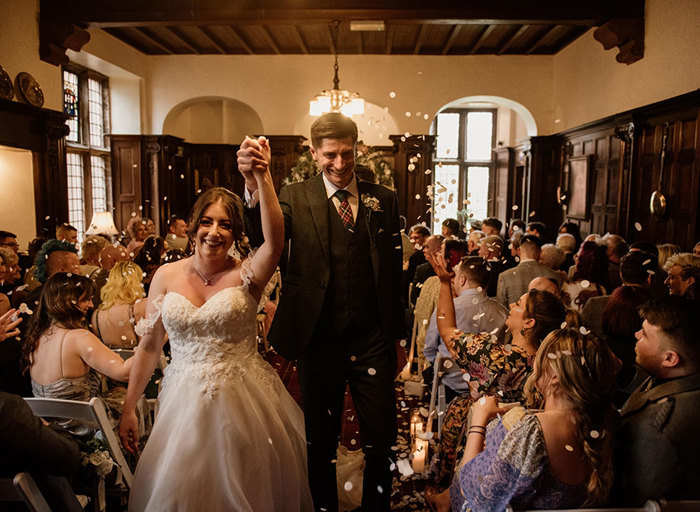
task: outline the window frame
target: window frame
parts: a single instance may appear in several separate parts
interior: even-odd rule
[[[93,210],[93,180],[92,157],[101,157],[104,163],[106,206],[108,211],[113,211],[112,181],[109,134],[111,133],[111,112],[109,88],[109,77],[90,69],[71,63],[61,66],[61,82],[63,91],[64,81],[63,71],[67,71],[78,76],[78,142],[65,140],[66,152],[79,155],[83,172],[83,205],[84,225],[86,230],[92,218]],[[90,143],[90,118],[89,83],[90,79],[100,82],[102,90],[102,115],[103,123],[102,146],[95,146]],[[84,236],[84,232],[79,232],[80,239]],[[70,218],[65,220],[70,223]]]
[[[489,176],[488,195],[491,200],[496,161],[494,152],[497,142],[497,107],[486,107],[474,108],[466,107],[464,108],[448,108],[440,111],[434,118],[431,124],[431,132],[437,136],[437,121],[440,114],[458,113],[460,116],[459,121],[458,156],[454,158],[438,158],[437,153],[437,144],[433,154],[433,165],[435,169],[440,165],[459,165],[459,181],[457,193],[457,211],[462,211],[466,205],[462,202],[467,199],[468,181],[468,167],[487,167]],[[467,119],[468,113],[487,112],[493,115],[491,146],[491,157],[489,161],[466,160],[467,138],[468,123]],[[433,190],[436,190],[435,173],[433,173]],[[435,211],[433,209],[431,226],[434,226]],[[489,215],[490,205],[487,200],[487,215]]]

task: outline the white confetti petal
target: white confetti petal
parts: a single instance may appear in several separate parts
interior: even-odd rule
[[[377,374],[376,369],[372,368],[369,368],[367,371],[369,375],[373,376]]]
[[[598,439],[600,437],[600,433],[596,430],[591,430],[590,435],[590,437],[594,439]]]
[[[566,446],[565,444],[565,449],[570,452],[573,452],[574,450],[575,449],[571,446],[567,444]]]
[[[352,482],[348,481],[346,483],[345,481],[344,487],[345,491],[349,491],[352,490],[353,486]]]
[[[637,221],[634,225],[635,229],[638,231],[642,231],[642,225],[638,222]]]

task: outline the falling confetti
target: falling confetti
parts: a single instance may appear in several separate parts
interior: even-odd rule
[[[642,231],[642,225],[638,222],[637,221],[634,225],[635,229],[638,231]]]
[[[376,369],[372,368],[369,368],[367,371],[370,376],[373,376],[377,374]]]
[[[590,282],[589,281],[584,279],[584,280],[581,281],[581,287],[584,288],[588,288],[590,286]]]
[[[590,437],[594,439],[598,439],[600,437],[600,433],[596,430],[591,430],[590,435]]]
[[[344,487],[345,491],[349,491],[348,492],[352,490],[353,486],[352,482],[348,481],[346,483],[345,481]]]
[[[551,352],[547,354],[547,357],[553,360],[557,358],[557,355],[555,353],[551,353]]]
[[[513,212],[514,211],[518,210],[519,206],[517,205],[513,205],[512,208]]]
[[[567,444],[566,446],[565,444],[565,449],[570,452],[573,452],[574,450],[575,449],[571,446]]]
[[[391,98],[395,98],[396,97],[396,93],[393,91],[392,90],[389,94],[390,99]]]

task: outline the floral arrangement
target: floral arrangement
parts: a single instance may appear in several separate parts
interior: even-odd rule
[[[356,171],[361,178],[375,183],[380,184],[392,189],[394,188],[394,170],[381,153],[364,144],[359,142],[357,148],[357,153],[355,161]],[[282,184],[285,185],[304,181],[317,175],[321,170],[318,164],[312,156],[309,150],[301,154],[292,168],[290,174],[283,180]]]
[[[81,451],[81,464],[96,474],[100,477],[104,477],[110,473],[116,464],[110,456],[106,443],[101,439],[94,437],[85,444],[85,449]]]

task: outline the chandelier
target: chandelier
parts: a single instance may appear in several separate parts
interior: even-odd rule
[[[338,28],[341,21],[335,21],[332,33],[335,55],[333,89],[323,91],[309,102],[309,113],[313,116],[317,116],[331,112],[339,112],[351,118],[355,114],[359,115],[364,113],[364,99],[361,98],[358,93],[340,89],[339,85],[338,68]]]

